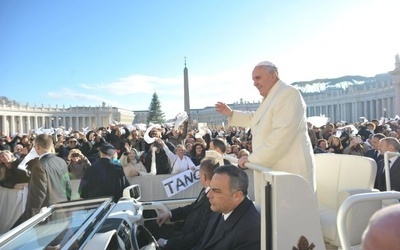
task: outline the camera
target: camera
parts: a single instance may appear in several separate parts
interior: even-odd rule
[[[354,143],[361,144],[359,143],[363,143],[363,142],[361,138],[357,136],[358,137],[354,137]]]

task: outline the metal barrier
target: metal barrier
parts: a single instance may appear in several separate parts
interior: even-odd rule
[[[323,240],[319,218],[315,192],[309,183],[301,176],[284,172],[272,171],[271,169],[252,163],[246,163],[245,167],[254,171],[254,183],[255,205],[260,209],[261,221],[261,249],[271,250],[286,249],[303,249],[305,243],[309,244],[309,247],[315,246],[315,249],[325,249],[325,245]],[[223,156],[233,164],[237,164],[238,159],[231,156]]]
[[[396,199],[400,199],[400,192],[394,191],[384,191],[386,192],[370,193],[356,194],[349,197],[344,201],[339,209],[337,217],[337,222],[339,238],[341,244],[342,250],[348,250],[352,249],[348,238],[348,234],[346,226],[346,220],[347,214],[352,207],[354,205],[359,202],[372,201],[377,200]]]
[[[386,190],[389,191],[391,190],[390,170],[389,157],[390,156],[400,156],[400,153],[396,152],[389,152],[389,151],[384,153],[384,166],[385,172],[386,186]]]

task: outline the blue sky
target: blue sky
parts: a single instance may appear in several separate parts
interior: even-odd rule
[[[33,1],[13,0],[0,0],[0,94],[23,104],[53,106],[99,106],[104,101],[108,105],[134,110],[147,110],[154,92],[159,96],[166,118],[170,118],[183,110],[183,69],[186,56],[189,73],[191,108],[203,108],[219,101],[230,103],[241,100],[259,101],[260,97],[251,80],[251,70],[259,61],[270,60],[278,66],[281,79],[288,83],[349,75],[374,76],[394,69],[394,55],[400,52],[399,14],[400,0],[339,0],[333,1],[311,0],[283,0],[279,1],[259,0],[207,0],[195,1],[173,0],[69,1],[37,0]]]

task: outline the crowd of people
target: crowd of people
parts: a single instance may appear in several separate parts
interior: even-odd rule
[[[400,152],[400,120],[396,119],[388,120],[381,119],[381,121],[374,119],[369,122],[351,124],[335,123],[337,124],[329,123],[319,128],[308,123],[308,132],[313,145],[315,154],[326,153],[345,154],[369,157],[375,161],[377,165],[377,171],[374,188],[385,192],[387,188],[386,185],[384,164],[384,156],[385,152]],[[394,155],[389,155],[390,181],[392,190],[400,191],[400,160],[398,156]]]
[[[247,223],[249,219],[257,221],[252,230],[238,231],[238,234],[247,233],[253,237],[241,242],[251,247],[259,245],[259,214],[246,197],[248,185],[248,181],[238,188],[235,186],[238,178],[236,171],[242,171],[223,158],[226,153],[238,158],[250,154],[249,133],[245,133],[244,129],[232,127],[225,131],[224,129],[212,130],[199,137],[199,131],[193,129],[184,134],[181,128],[168,130],[165,126],[150,126],[147,131],[136,129],[129,131],[128,127],[121,125],[86,132],[80,131],[73,131],[68,134],[28,134],[2,138],[1,159],[1,167],[4,171],[0,184],[7,188],[22,188],[25,183],[29,183],[29,190],[27,208],[14,225],[13,228],[39,212],[41,207],[71,199],[71,188],[68,184],[69,179],[80,179],[79,192],[81,198],[91,198],[108,195],[113,196],[116,203],[120,198],[123,189],[129,185],[128,177],[149,176],[156,174],[176,174],[199,166],[199,176],[204,188],[198,197],[198,201],[191,205],[189,210],[183,209],[184,215],[173,212],[167,219],[191,218],[187,223],[193,234],[188,237],[185,226],[174,234],[159,234],[159,245],[166,249],[175,249],[176,245],[186,249],[194,247],[204,249],[200,244],[210,244],[208,240],[202,240],[202,235],[210,230],[214,232],[215,228],[207,229],[208,221],[212,212],[221,213],[230,202],[229,210],[240,206],[239,214],[249,209],[250,213],[242,218],[235,213],[230,217]],[[223,192],[230,193],[234,188],[235,195],[232,199],[222,200],[213,197],[221,196],[220,184],[210,184],[215,169],[221,165],[230,166],[225,170],[221,168],[225,188]],[[38,155],[27,163],[26,171],[20,166],[33,150]],[[246,176],[243,172],[239,181],[243,182]],[[191,210],[203,209],[200,215]],[[157,236],[157,225],[151,229]],[[211,204],[222,207],[211,208]],[[56,192],[47,192],[50,190],[59,190]],[[208,187],[214,187],[210,192]],[[228,179],[233,179],[232,184]],[[241,199],[236,198],[240,194]],[[146,134],[150,139],[146,139]]]
[[[264,61],[256,65],[252,73],[254,85],[264,99],[258,110],[253,113],[233,110],[223,102],[218,102],[215,106],[217,112],[228,117],[229,126],[206,130],[188,129],[187,119],[183,124],[171,128],[167,125],[152,124],[145,130],[136,127],[112,124],[108,127],[102,127],[88,131],[57,132],[51,135],[31,133],[0,137],[0,186],[8,188],[21,188],[21,183],[29,182],[29,190],[27,208],[16,225],[37,213],[41,207],[70,199],[70,188],[68,184],[70,179],[80,179],[79,193],[82,198],[92,198],[102,196],[113,196],[116,203],[122,195],[122,190],[130,184],[128,178],[161,174],[177,174],[200,166],[200,178],[204,188],[195,202],[182,210],[174,210],[160,216],[157,220],[158,227],[162,227],[167,219],[175,220],[186,219],[181,231],[166,235],[164,230],[152,232],[157,234],[158,242],[161,247],[175,249],[178,245],[184,249],[260,249],[260,215],[247,197],[248,181],[247,176],[242,170],[248,162],[266,166],[276,171],[283,171],[303,176],[315,191],[314,154],[323,153],[345,154],[371,157],[377,162],[378,172],[375,187],[385,191],[382,155],[388,151],[399,152],[400,123],[399,119],[385,120],[350,124],[341,122],[336,124],[328,123],[319,127],[310,123],[306,126],[306,109],[304,101],[296,89],[282,82],[279,78],[277,67],[271,62]],[[254,191],[256,205],[261,203],[262,174],[254,172]],[[400,191],[400,176],[394,174],[391,181],[394,190]],[[396,155],[390,158],[391,169],[400,169],[400,160]],[[222,156],[229,155],[238,158],[238,167],[234,166]],[[34,150],[38,157],[27,162],[25,167],[21,165],[24,160]],[[199,217],[195,209],[199,205],[204,217]],[[208,223],[200,223],[205,217]]]
[[[190,130],[184,134],[181,128],[175,129],[164,126],[155,126],[148,132],[150,137],[158,139],[151,143],[146,142],[144,138],[146,131],[136,128],[130,131],[126,125],[112,125],[108,128],[103,127],[85,132],[81,131],[73,131],[66,133],[62,130],[58,133],[52,134],[54,153],[66,162],[71,179],[81,179],[89,167],[100,159],[100,146],[109,142],[116,150],[113,161],[120,164],[126,176],[131,177],[142,175],[151,175],[152,147],[157,149],[155,153],[157,170],[156,174],[176,174],[200,165],[201,160],[205,157],[206,151],[210,149],[211,139],[220,138],[226,146],[224,153],[237,157],[250,154],[251,150],[251,134],[243,129],[235,127],[212,129],[206,135],[198,136],[198,130]],[[26,155],[32,150],[34,141],[38,134],[32,133],[3,136],[0,140],[0,185],[9,188],[21,188],[16,184],[29,182],[26,172],[18,167]]]
[[[382,120],[372,119],[371,121],[359,122],[351,124],[340,122],[335,123],[328,122],[326,125],[319,127],[308,122],[308,132],[314,149],[314,153],[327,153],[346,154],[363,156],[367,156],[367,151],[375,147],[371,141],[374,135],[377,134],[381,135],[385,137],[390,137],[398,139],[400,138],[400,119],[380,119]]]

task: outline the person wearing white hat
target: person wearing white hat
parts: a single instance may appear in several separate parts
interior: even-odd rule
[[[145,134],[144,139],[148,144],[149,149],[146,151],[145,160],[145,165],[147,172],[153,175],[158,174],[169,174],[171,171],[171,164],[166,153],[161,144],[156,141],[161,139],[161,133],[160,128],[159,130],[160,125],[151,125],[147,130]],[[174,147],[169,142],[165,143],[171,147],[174,152]],[[152,167],[155,165],[156,170],[152,170]]]
[[[249,127],[252,132],[252,144],[253,152],[248,156],[244,156],[239,159],[238,163],[240,167],[244,167],[245,163],[250,162],[265,166],[275,171],[283,171],[303,176],[315,191],[314,157],[310,140],[307,132],[306,115],[306,105],[299,91],[293,87],[283,82],[279,79],[278,70],[275,64],[268,61],[263,61],[256,65],[252,73],[253,84],[258,90],[263,99],[262,103],[256,112],[249,112],[233,111],[229,106],[222,102],[215,103],[216,111],[229,117],[228,121],[230,126],[236,126]],[[256,202],[260,203],[261,186],[256,184],[261,180],[261,174],[255,172],[255,194]]]

